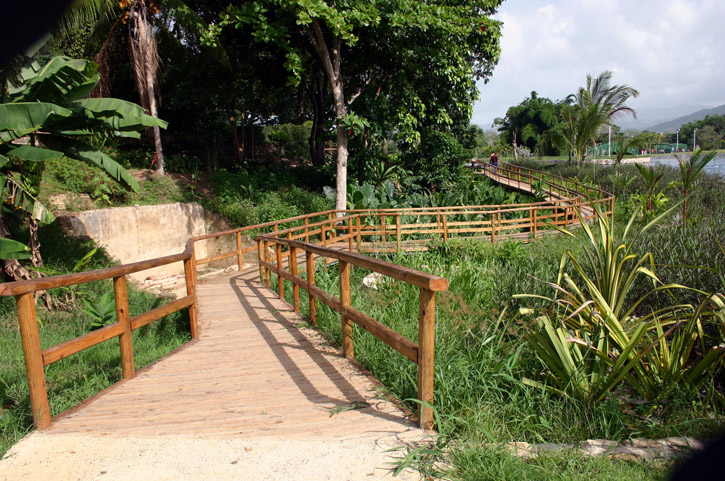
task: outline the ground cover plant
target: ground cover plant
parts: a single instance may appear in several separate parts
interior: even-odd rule
[[[32,428],[32,417],[23,355],[17,319],[17,311],[13,298],[0,297],[0,456]],[[45,369],[51,415],[55,415],[77,404],[122,378],[118,341],[111,340],[52,364]],[[107,314],[113,298],[113,286],[110,280],[49,291],[60,307],[54,310],[47,310],[39,304],[38,311],[42,347],[46,348],[83,334],[109,321]],[[82,242],[66,237],[56,223],[40,229],[41,251],[45,260],[44,273],[51,275],[103,268],[114,264],[90,242]],[[178,312],[133,332],[134,356],[136,367],[140,368],[163,356],[190,339],[186,313]],[[140,290],[129,283],[129,307],[131,317],[166,303],[167,299]],[[116,322],[114,311],[111,322]]]

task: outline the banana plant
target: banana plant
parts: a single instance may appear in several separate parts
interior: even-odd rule
[[[0,195],[7,205],[28,213],[31,224],[54,221],[53,214],[37,200],[38,191],[44,161],[72,158],[100,168],[112,178],[131,190],[140,191],[139,184],[128,171],[106,154],[94,147],[93,140],[111,137],[123,137],[140,138],[139,130],[153,126],[166,128],[167,123],[146,114],[140,106],[123,100],[112,98],[86,98],[100,80],[96,64],[89,61],[58,56],[45,60],[30,60],[19,70],[17,77],[6,81],[0,106]],[[17,280],[17,272],[23,277],[28,274],[17,265],[10,269],[3,264],[5,274]],[[0,235],[8,238],[8,231],[0,214]],[[33,259],[40,259],[39,252],[33,252]],[[31,237],[31,247],[39,245]]]

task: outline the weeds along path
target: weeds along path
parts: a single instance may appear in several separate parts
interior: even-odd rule
[[[230,277],[211,278],[198,286],[201,337],[141,371],[134,379],[119,383],[55,419],[51,428],[28,436],[12,448],[0,463],[0,480],[89,479],[117,480],[138,479],[196,480],[201,479],[284,479],[349,480],[390,478],[391,455],[388,450],[426,437],[393,403],[381,396],[374,380],[309,329],[298,327],[302,319],[272,292],[258,285],[256,270],[248,270]],[[418,479],[411,472],[399,479]]]

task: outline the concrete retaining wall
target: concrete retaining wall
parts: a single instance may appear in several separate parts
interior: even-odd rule
[[[204,209],[198,203],[173,203],[169,204],[100,209],[64,214],[57,217],[73,235],[90,237],[105,248],[109,255],[124,264],[182,252],[189,238],[205,234],[207,221]],[[140,282],[149,277],[173,275],[183,273],[183,264],[179,262],[131,275],[134,279]],[[218,251],[221,247],[208,242],[201,242],[196,245],[196,258],[207,258],[207,252]]]

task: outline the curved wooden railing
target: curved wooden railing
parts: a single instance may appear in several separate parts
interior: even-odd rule
[[[609,207],[607,211],[612,212],[615,199],[615,195],[595,186],[547,172],[507,163],[500,163],[496,169],[490,164],[483,164],[474,168],[474,172],[484,173],[492,179],[500,182],[505,179],[515,181],[516,185],[508,183],[505,184],[520,189],[524,186],[542,184],[542,190],[552,198],[569,199],[580,197],[590,200],[595,200],[599,203],[609,202]]]
[[[447,279],[387,263],[359,253],[392,250],[419,250],[434,238],[446,241],[452,237],[484,238],[494,242],[507,239],[526,241],[536,238],[554,227],[564,227],[592,217],[595,209],[611,213],[614,207],[614,196],[585,184],[544,172],[503,164],[494,173],[488,172],[491,166],[483,166],[479,171],[497,180],[516,181],[520,189],[524,183],[538,182],[548,194],[549,200],[520,205],[472,206],[340,211],[328,210],[191,238],[182,253],[95,271],[0,284],[0,295],[15,296],[35,427],[42,429],[50,425],[51,420],[45,381],[45,366],[107,340],[119,337],[124,380],[135,376],[131,331],[181,309],[188,308],[192,338],[198,338],[195,289],[198,266],[235,258],[241,271],[246,253],[256,252],[260,271],[260,280],[270,286],[270,273],[278,276],[279,296],[284,298],[284,279],[292,283],[294,309],[299,312],[299,287],[304,287],[310,297],[310,318],[316,322],[316,298],[341,314],[343,326],[343,350],[346,356],[354,356],[351,322],[356,323],[418,365],[419,396],[422,401],[433,402],[435,293],[448,289]],[[49,348],[41,349],[35,302],[35,292],[80,284],[113,278],[117,322]],[[420,290],[419,339],[415,343],[350,306],[349,268],[352,264],[419,286]],[[131,318],[129,314],[126,275],[175,262],[184,262],[187,296]],[[314,255],[340,264],[340,298],[325,292],[314,285]],[[199,259],[195,258],[195,243],[233,235],[236,239],[235,249]],[[307,264],[307,279],[297,274],[297,252],[303,253]],[[426,428],[432,423],[432,412],[421,403],[420,422]],[[271,263],[270,246],[277,262]],[[256,235],[258,240],[246,239],[248,235]]]

